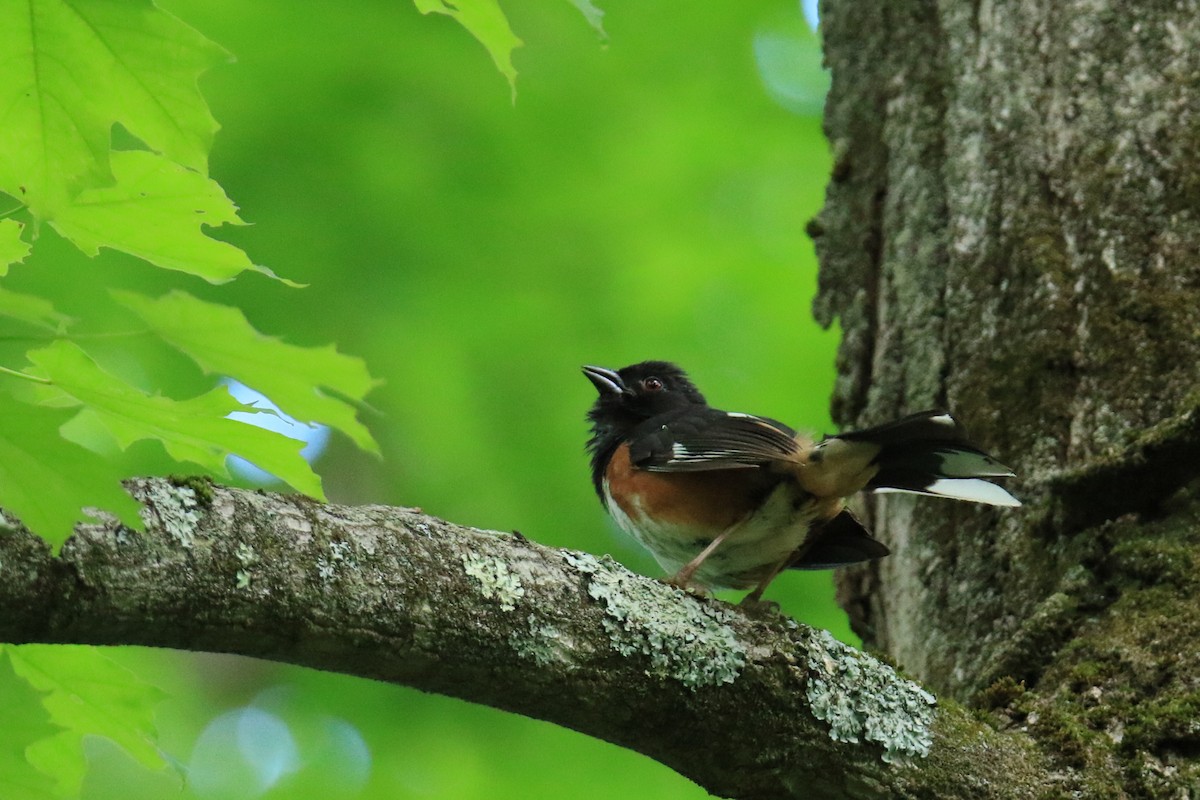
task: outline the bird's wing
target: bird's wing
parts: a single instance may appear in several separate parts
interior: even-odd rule
[[[705,408],[693,409],[649,420],[637,429],[630,441],[630,457],[636,467],[650,471],[671,472],[704,471],[754,467],[781,460],[790,461],[796,458],[799,448],[794,431],[786,425],[770,419],[751,415]]]

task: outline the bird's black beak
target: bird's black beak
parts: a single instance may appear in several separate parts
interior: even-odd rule
[[[621,378],[617,372],[606,368],[595,366],[583,366],[582,371],[593,384],[601,395],[618,395],[626,392],[627,390]]]

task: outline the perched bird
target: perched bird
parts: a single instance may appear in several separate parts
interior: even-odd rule
[[[601,501],[619,525],[652,553],[675,585],[755,590],[746,599],[755,600],[782,569],[827,569],[880,558],[890,553],[844,506],[845,499],[861,490],[926,494],[1001,506],[1020,506],[1020,502],[1000,486],[982,479],[1013,476],[1012,471],[969,442],[959,424],[945,411],[925,411],[885,424],[816,441],[773,419],[711,408],[683,370],[668,361],[647,361],[616,370],[587,365],[583,370],[600,394],[589,413],[592,480]]]

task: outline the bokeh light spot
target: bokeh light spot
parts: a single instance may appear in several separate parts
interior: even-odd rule
[[[298,770],[300,763],[298,749],[287,724],[277,716],[259,708],[245,707],[224,713],[212,720],[197,740],[189,765],[189,786],[198,797],[225,800],[249,800],[260,796],[287,775]]]

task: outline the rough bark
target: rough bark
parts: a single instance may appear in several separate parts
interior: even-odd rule
[[[81,527],[55,557],[41,540],[16,525],[0,537],[0,641],[143,645],[236,653],[409,685],[552,721],[646,753],[722,796],[745,797],[1010,796],[995,787],[1013,785],[1032,798],[1051,775],[1022,737],[991,730],[954,705],[934,709],[934,698],[881,662],[765,608],[752,615],[715,600],[699,598],[587,554],[547,548],[513,535],[456,526],[409,509],[323,505],[305,498],[146,479],[130,486],[144,506],[145,534],[133,533],[115,520]]]
[[[1021,725],[1085,796],[1190,796],[1200,792],[1200,654],[1197,547],[1200,537],[1200,178],[1200,9],[1195,2],[1124,3],[1112,0],[972,3],[870,0],[828,4],[823,22],[833,82],[826,122],[836,161],[826,207],[812,226],[823,265],[816,313],[824,323],[839,318],[844,332],[835,410],[841,423],[862,425],[928,406],[949,406],[983,444],[1016,467],[1026,508],[1019,515],[892,496],[873,502],[874,525],[895,554],[871,569],[848,571],[839,586],[860,633],[929,687],[996,709],[997,724]]]

